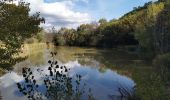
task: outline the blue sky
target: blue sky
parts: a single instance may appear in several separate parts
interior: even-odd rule
[[[46,19],[46,23],[41,26],[47,29],[48,29],[54,26],[55,27],[58,29],[62,27],[73,28],[75,28],[81,24],[93,22],[91,21],[97,21],[101,18],[105,18],[108,20],[121,18],[120,17],[123,15],[132,10],[133,10],[133,7],[143,6],[143,5],[152,0],[25,0],[31,4],[30,6],[31,8],[31,13],[40,12],[41,12],[41,16],[45,18]]]
[[[75,0],[75,4],[73,8],[76,11],[88,13],[90,16],[91,14],[92,20],[97,20],[101,18],[107,18],[105,19],[110,20],[114,18],[118,18],[125,14],[126,13],[134,9],[132,8],[135,7],[142,6],[147,2],[152,1],[154,0]],[[45,2],[51,3],[56,2],[61,2],[65,0],[45,0]],[[70,0],[66,0],[64,1],[68,1]],[[85,2],[86,1],[88,2]]]

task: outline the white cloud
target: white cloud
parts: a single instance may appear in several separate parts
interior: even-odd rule
[[[41,25],[46,29],[52,28],[53,26],[58,29],[58,28],[63,27],[74,28],[81,24],[90,22],[91,20],[91,18],[89,14],[87,13],[83,13],[74,11],[73,8],[75,0],[63,0],[59,2],[47,3],[46,3],[42,0],[27,0],[25,1],[30,3],[31,12],[30,13],[32,14],[36,12],[40,12],[41,16],[45,18],[46,19],[46,23]],[[80,0],[87,3],[88,3],[88,0]]]

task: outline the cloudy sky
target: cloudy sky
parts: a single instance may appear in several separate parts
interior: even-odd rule
[[[54,26],[57,29],[61,27],[75,28],[76,27],[81,24],[86,23],[92,22],[93,21],[97,21],[101,18],[105,18],[108,20],[110,20],[114,18],[118,18],[122,16],[124,14],[130,11],[135,7],[145,5],[143,4],[152,0],[25,0],[30,3],[31,11],[31,13],[40,12],[41,12],[41,16],[42,16],[46,19],[46,23],[42,25],[45,29],[46,29],[50,28]]]

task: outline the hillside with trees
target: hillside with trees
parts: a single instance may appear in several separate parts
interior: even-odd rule
[[[156,45],[159,40],[157,39],[161,29],[160,28],[162,22],[167,18],[161,18],[162,14],[165,14],[165,9],[168,9],[165,4],[168,4],[164,2],[166,1],[159,1],[157,2],[149,2],[144,5],[145,6],[139,7],[135,7],[134,10],[126,14],[120,18],[118,19],[114,19],[108,22],[107,21],[107,20],[102,18],[97,22],[92,23],[88,24],[84,24],[80,25],[77,29],[72,29],[62,28],[58,31],[56,33],[56,37],[55,35],[54,41],[56,45],[79,46],[85,46],[106,47],[116,47],[122,45],[139,45],[143,50],[159,52],[164,52],[162,51],[158,51],[155,49],[160,47]],[[167,10],[166,13],[168,13]]]

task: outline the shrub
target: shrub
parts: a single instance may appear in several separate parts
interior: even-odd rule
[[[168,54],[158,55],[153,61],[153,65],[156,69],[156,71],[160,74],[164,81],[166,81],[170,80],[170,74],[168,73],[170,70],[170,53],[166,53]]]
[[[161,77],[154,72],[150,71],[148,71],[136,70],[136,71],[133,76],[134,81],[135,79],[136,85],[136,89],[135,93],[136,92],[135,96],[139,98],[131,99],[129,100],[167,100],[167,97],[165,96],[166,92],[165,94],[165,88],[164,84],[161,79]]]

